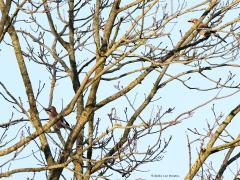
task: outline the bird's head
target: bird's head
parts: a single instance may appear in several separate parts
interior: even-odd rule
[[[195,24],[199,22],[199,19],[194,18],[189,20],[188,21],[188,22],[193,23]]]
[[[56,108],[53,106],[48,107],[50,108],[44,108],[44,110],[50,113],[56,113]]]

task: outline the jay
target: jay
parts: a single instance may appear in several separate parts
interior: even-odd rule
[[[227,43],[224,39],[217,34],[215,30],[211,30],[211,26],[210,28],[206,23],[200,22],[200,20],[195,18],[193,19],[191,19],[187,22],[193,23],[193,25],[195,25],[199,23],[199,27],[198,25],[197,32],[198,30],[199,34],[205,37],[209,37],[212,33],[215,37],[219,38],[222,41],[226,43]]]
[[[53,127],[55,131],[59,131],[61,129],[59,128],[64,128],[70,130],[71,132],[72,128],[71,130],[69,123],[63,118],[61,119],[53,125]],[[56,117],[58,114],[55,107],[53,106],[48,107],[50,108],[44,108],[44,109],[49,115],[49,120],[50,120]]]

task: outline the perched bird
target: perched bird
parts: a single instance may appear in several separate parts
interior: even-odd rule
[[[200,20],[196,18],[192,18],[194,19],[190,19],[188,22],[195,24],[194,25],[198,23],[199,23],[199,24],[198,28],[201,29],[206,28],[210,28],[208,25],[202,22],[200,22]]]
[[[199,34],[205,37],[208,37],[213,34],[214,36],[218,38],[222,41],[226,43],[227,43],[224,39],[217,34],[216,31],[211,29],[211,27],[210,27],[205,23],[199,21],[201,20],[194,18],[192,19],[191,19],[187,22],[193,23],[193,25],[199,24],[198,29],[197,27],[197,32],[198,30]]]
[[[59,128],[64,128],[70,130],[71,132],[72,128],[71,130],[69,123],[63,118],[61,119],[53,125],[53,127],[55,131],[59,131],[61,129]],[[49,115],[49,120],[50,120],[56,117],[58,114],[55,107],[53,106],[48,107],[50,108],[44,108],[44,109]]]

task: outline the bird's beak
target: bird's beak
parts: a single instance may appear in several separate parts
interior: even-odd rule
[[[188,20],[188,22],[192,23],[193,21],[192,20]]]
[[[44,108],[44,110],[49,112],[51,110],[48,108]]]

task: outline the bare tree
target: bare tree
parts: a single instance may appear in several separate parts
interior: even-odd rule
[[[161,160],[171,140],[171,136],[165,139],[164,133],[170,128],[177,125],[192,116],[194,111],[216,100],[235,95],[239,92],[239,84],[231,70],[239,67],[238,59],[239,55],[239,17],[228,15],[238,12],[240,0],[219,1],[215,0],[198,2],[194,4],[188,4],[184,1],[179,1],[172,5],[169,1],[147,0],[122,1],[118,0],[88,0],[84,1],[64,0],[44,0],[40,1],[28,0],[16,1],[0,0],[1,13],[0,36],[3,47],[9,47],[13,48],[21,77],[16,77],[16,81],[22,80],[27,98],[14,96],[14,89],[10,89],[5,83],[0,82],[2,100],[13,105],[11,119],[1,124],[0,155],[5,160],[1,164],[1,169],[0,177],[7,177],[17,173],[31,172],[35,178],[35,172],[45,172],[47,179],[70,179],[69,174],[75,179],[87,179],[100,177],[104,179],[111,179],[111,175],[117,173],[124,177],[128,177],[143,164]],[[166,86],[177,81],[180,88],[201,92],[233,90],[223,97],[218,93],[207,101],[179,114],[172,115],[177,107],[158,106],[159,96]],[[232,148],[238,145],[239,137],[221,147],[213,147],[214,142],[219,139],[226,126],[239,111],[238,106],[222,123],[218,122],[219,127],[207,146],[202,148],[197,161],[190,169],[186,179],[192,179],[203,165],[205,159],[212,153],[228,148]],[[22,167],[10,168],[25,152],[30,153],[31,161],[35,161],[36,167]],[[57,129],[57,123],[69,121],[71,128],[65,129]],[[34,65],[40,69],[41,75],[35,76],[29,72]],[[222,69],[229,69],[229,74],[220,74],[217,78],[211,75]],[[59,113],[51,116],[52,105],[56,107]],[[231,162],[227,155],[222,168]],[[50,114],[49,118],[45,118],[46,114],[41,113],[45,108]],[[182,24],[187,24],[189,19],[192,24],[188,29]],[[195,82],[200,80],[207,83],[200,84]],[[60,96],[57,92],[59,87],[62,90]],[[192,129],[193,135],[200,135]],[[173,72],[171,67],[180,69]],[[14,135],[8,136],[17,128]],[[189,138],[189,150],[191,150],[191,143]],[[39,82],[37,88],[33,83]],[[71,121],[66,117],[71,115]],[[43,78],[49,76],[51,80]],[[223,171],[219,171],[219,178]],[[62,108],[59,104],[62,99]],[[196,19],[190,20],[190,16]],[[146,139],[152,139],[146,143]]]

